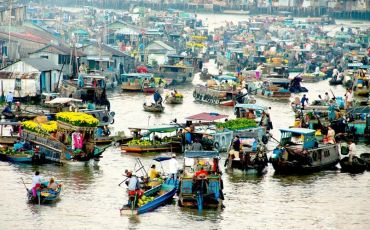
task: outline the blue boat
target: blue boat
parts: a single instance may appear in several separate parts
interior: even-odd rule
[[[133,206],[125,205],[121,208],[120,213],[121,211],[121,215],[137,215],[152,211],[157,208],[171,201],[176,192],[177,189],[175,184],[168,183],[164,183],[144,192],[144,196],[149,197],[153,197],[152,200],[143,205],[139,207],[137,206]],[[135,203],[137,202],[133,202],[131,203]]]
[[[180,176],[179,189],[179,198],[178,202],[180,207],[191,207],[198,208],[198,211],[201,211],[205,208],[215,208],[222,207],[223,194],[222,190],[223,188],[223,184],[219,167],[220,155],[218,151],[185,151],[184,156],[184,169],[182,175]]]
[[[37,192],[37,196],[35,197],[33,197],[32,193],[32,189],[27,189],[27,195],[29,203],[40,204],[48,204],[56,202],[59,198],[60,194],[62,190],[62,187],[59,180],[54,182],[58,184],[58,189],[56,190],[51,189],[47,189],[47,187],[49,183],[49,181],[45,181],[41,183],[41,190],[38,190]]]

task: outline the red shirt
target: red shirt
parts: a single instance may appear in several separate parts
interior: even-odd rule
[[[208,172],[203,169],[200,170],[195,173],[195,176],[198,176],[204,174],[204,175],[208,175]]]

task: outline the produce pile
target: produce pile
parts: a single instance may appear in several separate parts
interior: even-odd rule
[[[140,207],[148,203],[149,202],[153,201],[154,199],[154,197],[146,197],[144,194],[138,201],[138,207]]]
[[[21,123],[23,128],[30,131],[38,133],[51,133],[56,131],[57,129],[57,122],[55,121],[51,121],[44,123],[38,123],[32,120],[28,120],[30,121],[25,121]]]
[[[237,118],[237,119],[226,121],[228,122],[220,123],[216,123],[216,127],[220,129],[238,130],[241,129],[256,127],[257,126],[257,122],[255,120],[251,119],[241,118]]]
[[[180,93],[176,93],[174,96],[174,97],[179,98],[183,98],[183,95]],[[171,94],[166,94],[166,98],[167,98],[173,95]]]
[[[99,120],[92,116],[92,115],[81,112],[61,112],[56,114],[56,119],[60,121],[65,122],[72,125],[76,126],[87,127],[95,127],[99,124]]]
[[[153,142],[148,140],[135,139],[130,141],[126,144],[129,145],[144,146],[149,146],[153,145]],[[160,145],[161,143],[157,141],[156,142],[155,140],[154,145]]]

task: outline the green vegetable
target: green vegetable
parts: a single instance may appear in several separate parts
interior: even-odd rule
[[[228,122],[220,123],[216,123],[216,127],[219,128],[227,129],[232,130],[236,130],[248,128],[256,127],[257,125],[256,121],[252,119],[241,118],[237,118],[237,119],[226,121]]]

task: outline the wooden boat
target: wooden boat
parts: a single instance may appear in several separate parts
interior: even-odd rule
[[[370,170],[370,153],[362,153],[361,155],[360,153],[360,158],[366,162],[367,164],[367,170]]]
[[[145,102],[143,105],[144,111],[151,112],[155,112],[160,113],[164,111],[165,107],[164,107],[161,105],[154,105],[156,104],[147,105]]]
[[[41,183],[41,190],[38,190],[37,192],[37,196],[35,197],[33,197],[32,193],[32,189],[27,189],[27,195],[28,201],[29,203],[40,204],[47,204],[56,202],[59,198],[60,195],[62,191],[62,187],[60,183],[56,181],[58,188],[57,190],[46,189],[49,183],[48,181]]]
[[[172,148],[173,149],[170,144],[163,144],[155,145],[157,144],[145,146],[136,145],[132,145],[126,144],[128,145],[123,145],[121,148],[121,150],[125,152],[138,153],[158,152],[171,152]]]
[[[39,146],[39,152],[46,160],[58,163],[72,161],[88,161],[92,159],[98,160],[106,149],[97,147],[94,142],[94,135],[96,127],[99,122],[98,120],[89,115],[81,113],[70,112],[68,113],[58,113],[56,117],[60,116],[56,122],[56,130],[53,130],[53,134],[46,132],[48,131],[36,132],[30,127],[23,125],[24,127],[21,134],[21,138],[31,143],[32,146]],[[72,144],[65,138],[59,138],[71,135],[83,136],[82,148],[72,148]],[[71,117],[79,123],[75,123],[67,119],[72,119]],[[79,132],[75,133],[77,129]],[[76,119],[80,117],[82,119]],[[90,122],[88,124],[84,122]],[[41,126],[41,123],[37,123]]]
[[[292,128],[288,129],[280,129],[281,135],[280,145],[285,147],[278,147],[273,151],[273,155],[270,160],[276,172],[285,174],[304,173],[309,173],[322,170],[334,168],[340,160],[339,150],[336,144],[317,144],[314,134],[316,130],[301,128]],[[296,138],[296,142],[292,139]]]
[[[262,83],[251,82],[248,86],[248,92],[257,96],[263,98],[276,101],[289,101],[289,100],[291,96],[291,92],[289,91],[289,87],[290,81],[287,79],[281,79],[279,78],[273,79],[269,78],[271,79],[266,80]]]
[[[341,169],[343,172],[347,172],[355,174],[364,172],[367,168],[367,162],[362,159],[355,156],[354,156],[352,160],[352,164],[349,163],[349,157],[345,157],[342,159],[341,159],[339,163],[340,163]]]
[[[29,164],[33,162],[33,156],[32,154],[22,153],[18,153],[16,154],[8,154],[6,155],[6,159],[10,162],[16,163]]]
[[[170,104],[182,104],[183,102],[183,97],[180,93],[180,95],[174,95],[176,96],[170,95],[166,95],[165,99],[165,103]]]
[[[124,205],[120,210],[121,215],[137,215],[152,211],[157,208],[171,201],[176,192],[177,189],[175,185],[171,184],[164,183],[144,192],[145,197],[153,197],[152,200],[143,205],[139,207],[139,206],[135,205],[136,202],[131,202],[132,205]]]
[[[204,208],[215,208],[222,207],[223,193],[223,184],[219,167],[219,151],[184,151],[184,170],[180,177],[179,188],[179,198],[178,202],[180,207],[196,207],[200,212]],[[197,176],[194,172],[203,168],[208,174],[201,174]],[[202,166],[197,162],[203,162]]]

